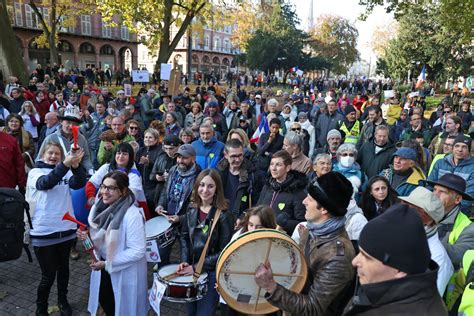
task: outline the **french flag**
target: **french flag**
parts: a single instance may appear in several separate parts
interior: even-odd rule
[[[292,73],[297,71],[299,69],[296,65],[294,68],[293,66],[290,70],[291,73],[292,71]]]
[[[421,71],[421,72],[417,79],[417,84],[416,82],[415,88],[417,89],[421,88],[426,80],[426,68],[424,64]]]
[[[252,136],[250,140],[250,142],[254,143],[258,143],[261,135],[269,132],[269,127],[266,116],[264,115],[262,115],[262,117],[258,126],[256,130]]]

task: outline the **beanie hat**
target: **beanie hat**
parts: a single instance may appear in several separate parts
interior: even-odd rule
[[[431,256],[424,228],[420,217],[415,210],[406,205],[400,204],[395,204],[382,214],[367,223],[361,232],[359,239],[359,245],[361,249],[384,264],[399,270],[408,274],[417,274],[424,273],[428,267]]]
[[[350,181],[343,175],[337,172],[330,172],[315,179],[308,187],[308,193],[323,207],[333,216],[345,216],[351,198],[353,193],[353,187]]]
[[[349,106],[348,104],[344,111],[344,115],[346,116],[351,113],[356,112],[356,109],[353,107],[355,106],[353,106],[349,104]]]
[[[176,147],[181,145],[181,143],[179,137],[173,134],[169,134],[164,138],[163,143],[165,145],[171,146],[175,146]]]
[[[471,138],[466,136],[462,134],[460,134],[455,138],[453,146],[454,145],[457,143],[463,143],[467,145],[468,147],[469,152],[471,151],[472,141],[472,139]]]
[[[327,135],[327,140],[328,140],[332,137],[338,137],[342,139],[342,135],[341,134],[338,130],[334,129],[333,129],[329,131]]]

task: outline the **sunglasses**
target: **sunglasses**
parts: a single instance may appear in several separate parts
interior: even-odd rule
[[[341,156],[344,157],[349,156],[350,157],[354,157],[354,153],[342,153]]]
[[[134,130],[138,130],[138,127],[136,127],[130,126],[129,129]]]
[[[291,128],[291,131],[301,131],[301,128]]]
[[[453,111],[444,111],[445,114],[448,114],[452,112]]]

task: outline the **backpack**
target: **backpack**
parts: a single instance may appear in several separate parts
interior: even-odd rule
[[[29,205],[23,196],[18,190],[9,188],[0,188],[0,262],[8,261],[18,259],[22,253],[22,248],[24,248],[27,254],[29,262],[32,262],[32,258],[27,244],[24,243],[25,224],[24,221],[24,212],[26,212],[30,228],[32,228],[31,218],[29,212]]]

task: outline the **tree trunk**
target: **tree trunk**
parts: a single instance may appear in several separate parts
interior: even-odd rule
[[[50,64],[53,65],[54,63],[59,64],[59,58],[56,43],[55,33],[54,35],[53,32],[51,32],[48,37],[49,48],[50,56]]]
[[[0,5],[0,28],[1,32],[0,41],[0,69],[3,73],[4,77],[13,76],[17,77],[21,82],[22,84],[27,85],[28,81],[28,78],[25,65],[23,61],[21,52],[7,12],[6,0],[1,0]]]

